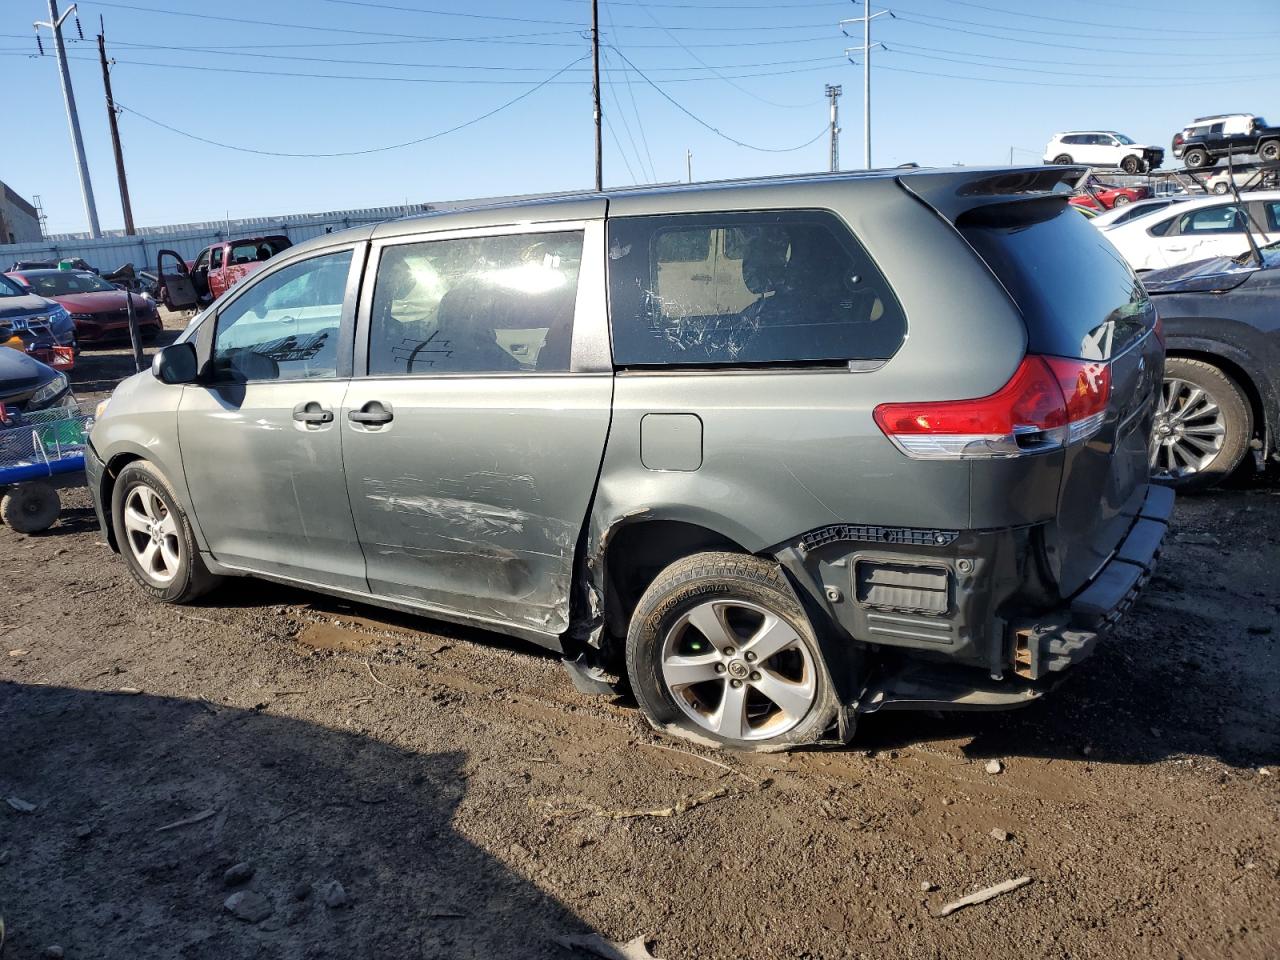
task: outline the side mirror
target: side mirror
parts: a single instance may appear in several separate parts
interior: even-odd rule
[[[163,348],[154,355],[151,368],[153,376],[162,382],[169,384],[182,384],[196,382],[198,375],[199,365],[195,346],[189,342],[180,342]]]

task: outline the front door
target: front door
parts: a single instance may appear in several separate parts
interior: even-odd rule
[[[347,500],[338,419],[350,377],[350,337],[361,250],[348,246],[275,268],[249,284],[216,314],[210,359],[202,383],[185,387],[178,414],[179,440],[196,520],[215,559],[229,566],[364,592],[364,564]]]
[[[575,548],[589,509],[609,427],[612,380],[606,354],[593,366],[574,351],[575,327],[592,326],[604,351],[603,225],[590,221],[521,228],[501,235],[469,235],[384,245],[366,283],[367,316],[357,337],[357,369],[368,373],[353,380],[340,417],[349,499],[366,560],[370,591],[477,620],[554,638],[567,627]]]

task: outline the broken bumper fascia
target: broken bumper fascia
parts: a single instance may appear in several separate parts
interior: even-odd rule
[[[108,543],[116,550],[116,545],[112,531],[106,520],[105,507],[101,500],[103,486],[102,479],[105,472],[105,464],[90,443],[86,443],[84,454],[86,481],[90,492],[95,514],[99,527]]]
[[[1089,656],[1099,640],[1110,631],[1133,604],[1151,577],[1167,532],[1174,501],[1173,490],[1151,485],[1134,523],[1110,560],[1086,586],[1071,598],[1065,609],[1047,617],[1011,624],[1014,637],[1014,672],[1024,679],[1034,681],[1050,677],[1065,670]]]

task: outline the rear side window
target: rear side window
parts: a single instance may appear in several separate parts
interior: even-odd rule
[[[1245,233],[1244,216],[1235,204],[1215,207],[1204,208],[1184,214],[1179,220],[1178,234],[1183,235],[1216,235],[1234,233]]]
[[[610,219],[609,224],[610,319],[615,363],[619,366],[710,366],[845,363],[852,360],[889,359],[904,341],[906,325],[902,309],[882,274],[841,221],[825,211],[770,211],[766,212],[694,214]]]
[[[1091,360],[1105,360],[1121,352],[1154,325],[1155,314],[1145,291],[1126,261],[1102,233],[1057,200],[1036,201],[1032,200],[981,208],[961,217],[956,226],[1004,285],[1025,318],[1030,352]]]

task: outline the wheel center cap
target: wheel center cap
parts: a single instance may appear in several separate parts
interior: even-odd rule
[[[736,679],[744,679],[749,673],[749,669],[743,661],[735,659],[728,664],[728,672],[730,676]]]

